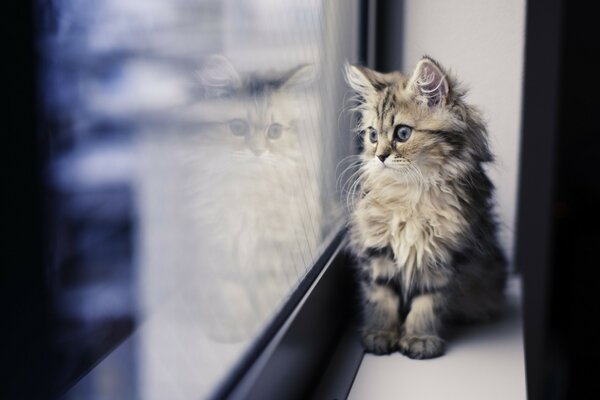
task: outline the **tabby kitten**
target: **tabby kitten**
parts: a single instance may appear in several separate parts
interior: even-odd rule
[[[359,66],[347,66],[346,79],[357,96],[358,127],[362,143],[356,195],[350,221],[350,249],[358,261],[362,307],[361,337],[366,351],[378,354],[386,354],[398,350],[410,358],[425,359],[443,355],[446,343],[440,336],[445,323],[451,320],[478,320],[490,318],[501,306],[506,275],[506,262],[498,244],[492,206],[493,187],[482,166],[493,159],[488,146],[486,128],[476,108],[464,102],[465,91],[434,59],[423,57],[410,77],[397,72],[384,74]]]
[[[195,257],[189,257],[198,261],[197,281],[192,290],[201,292],[201,319],[210,338],[216,341],[232,343],[250,339],[272,314],[298,282],[299,275],[316,251],[319,238],[312,224],[320,219],[319,189],[317,180],[311,179],[316,173],[306,158],[306,116],[301,107],[301,99],[311,88],[313,69],[312,65],[299,65],[286,71],[254,71],[241,73],[223,56],[212,56],[198,73],[198,86],[194,88],[197,101],[187,112],[199,120],[197,131],[182,139],[181,156],[185,163],[187,219]]]

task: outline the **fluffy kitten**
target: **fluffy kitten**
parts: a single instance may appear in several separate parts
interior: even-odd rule
[[[492,207],[493,187],[482,166],[493,159],[488,146],[486,128],[477,110],[464,101],[465,91],[431,58],[423,57],[410,77],[397,72],[384,74],[360,66],[348,66],[346,70],[347,81],[357,95],[358,129],[361,133],[362,149],[354,202],[350,223],[350,249],[358,261],[362,302],[362,341],[367,351],[382,355],[398,350],[410,358],[423,359],[443,355],[445,343],[440,337],[444,323],[449,320],[484,320],[500,308],[505,280],[505,259],[498,245]]]
[[[182,157],[186,162],[187,191],[190,231],[197,240],[193,246],[201,263],[199,280],[203,298],[202,318],[210,337],[218,341],[235,342],[250,338],[275,311],[295,286],[312,261],[318,244],[319,234],[315,227],[320,219],[319,189],[317,180],[311,179],[315,174],[305,157],[304,118],[298,98],[311,80],[313,66],[303,65],[284,71],[257,71],[241,74],[223,57],[213,56],[198,74],[197,102],[188,112],[201,121],[196,132],[186,139]]]

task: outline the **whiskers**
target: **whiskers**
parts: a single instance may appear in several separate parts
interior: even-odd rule
[[[409,184],[414,186],[420,190],[422,189],[425,182],[425,179],[420,169],[414,164],[410,162],[404,162],[400,164],[399,168],[397,167],[393,168],[400,178],[402,178]]]
[[[359,189],[361,188],[361,179],[364,174],[364,159],[359,155],[352,155],[344,158],[337,164],[336,169],[337,180],[336,181],[336,189],[341,196],[345,196],[347,212],[353,210],[357,199]]]
[[[355,208],[358,200],[365,196],[365,188],[378,188],[369,194],[375,200],[382,196],[379,200],[389,197],[389,189],[396,188],[401,188],[403,192],[413,192],[417,199],[424,189],[428,182],[423,173],[417,165],[405,159],[388,161],[384,166],[376,157],[368,161],[358,154],[341,159],[336,168],[336,187],[339,193],[344,197],[347,211],[352,212]]]

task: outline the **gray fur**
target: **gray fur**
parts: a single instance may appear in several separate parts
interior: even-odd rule
[[[362,148],[358,170],[351,185],[350,250],[357,259],[362,301],[362,340],[367,351],[382,355],[398,350],[411,358],[422,359],[439,356],[444,353],[443,327],[451,320],[480,320],[490,318],[501,307],[506,276],[506,262],[496,238],[497,228],[492,209],[493,186],[483,170],[483,163],[493,161],[488,145],[486,128],[477,109],[464,101],[465,91],[439,64],[425,56],[410,77],[398,72],[383,74],[360,67],[346,67],[347,81],[356,93],[356,110],[359,115],[358,130],[361,134]],[[411,136],[405,141],[394,135],[400,125],[411,127]]]

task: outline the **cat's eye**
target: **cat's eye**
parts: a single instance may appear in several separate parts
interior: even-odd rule
[[[248,122],[242,119],[234,119],[229,121],[229,128],[232,134],[236,136],[244,136],[248,133],[250,128]]]
[[[278,123],[274,123],[269,126],[267,131],[267,135],[269,139],[275,139],[280,138],[283,132],[283,126]]]
[[[369,130],[368,128],[369,135],[369,139],[371,142],[372,143],[376,143],[378,140],[378,133],[376,129],[372,128],[370,128]]]
[[[402,142],[406,142],[410,137],[412,133],[412,128],[408,126],[404,125],[398,125],[394,128],[393,139],[395,141]]]

